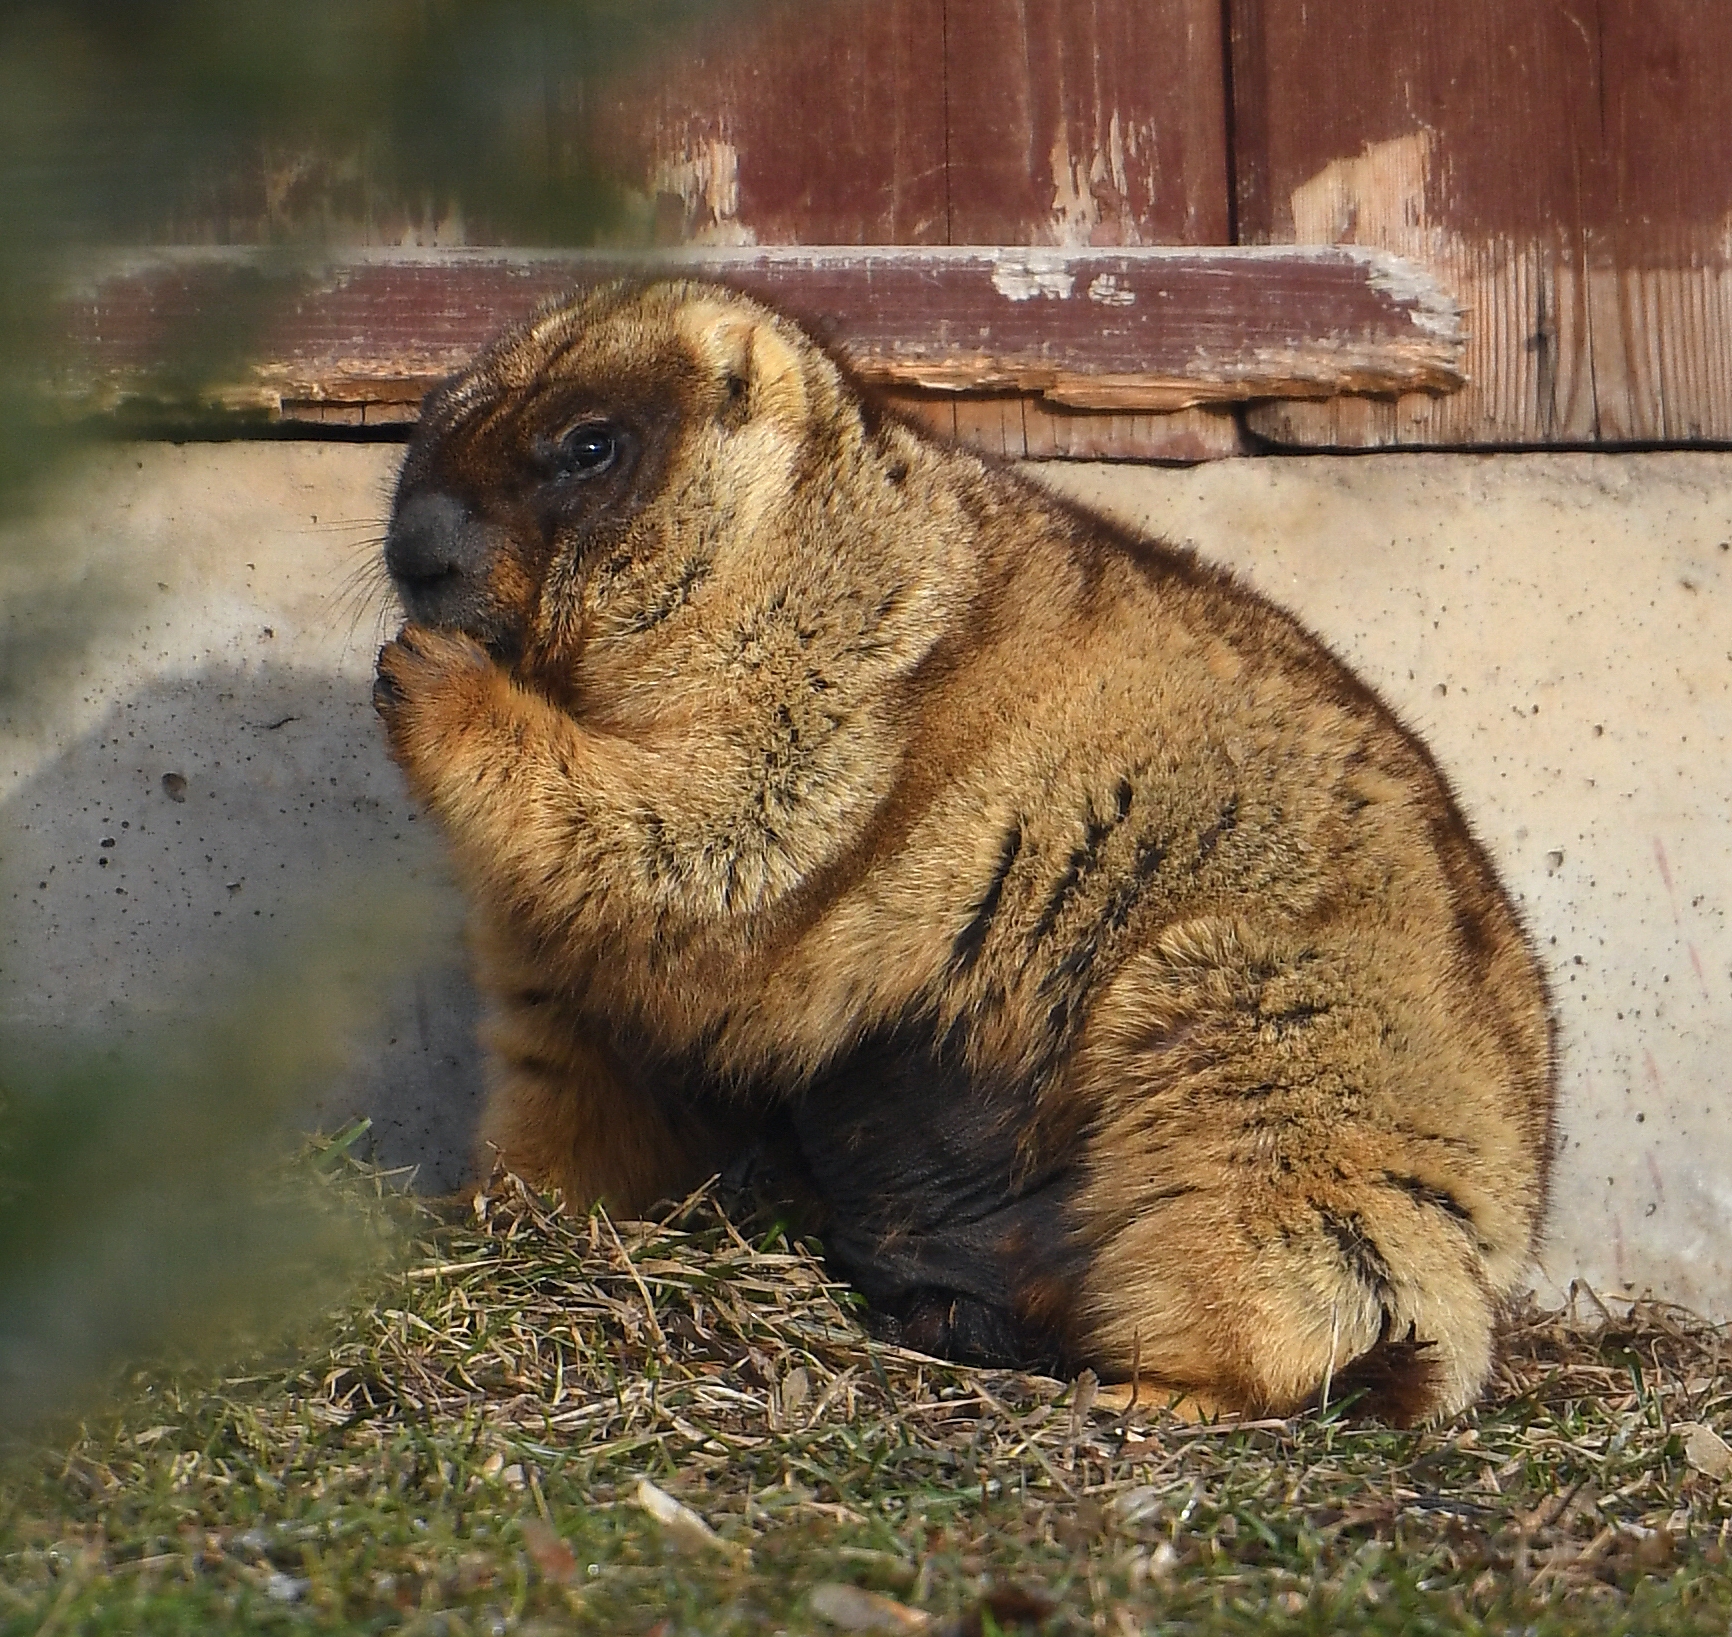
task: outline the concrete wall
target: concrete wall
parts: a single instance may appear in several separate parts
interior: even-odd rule
[[[140,1019],[195,1015],[304,926],[324,895],[395,883],[451,900],[437,837],[413,811],[382,748],[369,698],[373,658],[388,625],[389,594],[373,573],[398,447],[240,443],[114,448],[88,464],[49,513],[0,544],[0,602],[8,645],[24,644],[35,682],[27,707],[0,725],[0,1021],[125,1033]],[[451,1188],[463,1181],[479,1088],[472,998],[455,938],[386,983],[378,1028],[355,1047],[351,1072],[306,1112],[309,1123],[333,1129],[357,1111],[372,1115],[379,1159],[420,1166],[425,1185]]]
[[[1653,1293],[1732,1317],[1732,1139],[1721,1045],[1732,1019],[1728,798],[1732,789],[1732,455],[1418,456],[1240,461],[1190,469],[1048,466],[1054,486],[1224,561],[1301,614],[1429,738],[1519,901],[1549,965],[1562,1026],[1563,1101],[1554,1216],[1541,1282],[1552,1290],[1579,1275],[1607,1294]],[[31,701],[0,729],[0,1020],[125,1028],[141,1014],[188,1014],[293,919],[295,906],[348,871],[448,896],[436,840],[406,805],[366,702],[372,657],[390,622],[385,593],[368,577],[398,451],[388,446],[234,444],[105,450],[48,513],[0,544],[0,596],[10,644],[34,646],[38,668]],[[308,1118],[373,1114],[381,1158],[416,1162],[434,1186],[460,1181],[477,1084],[471,1006],[454,937],[390,986],[379,1027]]]

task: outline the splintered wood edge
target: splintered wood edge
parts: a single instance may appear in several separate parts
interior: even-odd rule
[[[55,384],[67,404],[88,414],[194,404],[205,412],[371,426],[413,420],[423,393],[466,361],[495,330],[576,289],[622,277],[677,276],[713,279],[765,300],[799,320],[866,381],[895,395],[1016,396],[1043,412],[1162,416],[1259,400],[1451,392],[1464,383],[1462,312],[1422,267],[1356,246],[1120,249],[795,247],[644,255],[496,250],[357,252],[313,265],[262,252],[190,249],[132,253],[91,269],[62,299],[65,358]]]

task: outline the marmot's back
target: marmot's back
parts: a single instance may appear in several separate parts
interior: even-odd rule
[[[1496,1305],[1520,1286],[1543,1205],[1551,1094],[1545,995],[1513,913],[1424,748],[1289,616],[1186,555],[1134,538],[871,410],[819,348],[755,303],[703,285],[598,291],[508,334],[430,402],[400,482],[387,556],[412,622],[381,656],[380,707],[410,781],[444,822],[473,891],[493,1018],[492,1141],[527,1175],[632,1210],[698,1181],[768,1122],[788,1122],[828,1214],[829,1250],[916,1346],[1131,1374],[1228,1406],[1282,1410],[1358,1383],[1399,1418],[1459,1408],[1485,1379]]]

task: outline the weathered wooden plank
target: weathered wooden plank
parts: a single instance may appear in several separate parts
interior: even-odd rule
[[[1023,400],[1020,396],[999,394],[984,397],[970,396],[957,397],[955,408],[955,440],[992,455],[1015,459],[1023,458],[1027,450],[1023,424]]]
[[[948,0],[944,25],[950,243],[1091,246],[1230,242],[1223,40],[1219,0],[1126,0],[1080,5],[1068,0]]]
[[[1032,396],[995,394],[986,399],[970,395],[911,392],[891,388],[879,394],[889,406],[945,440],[956,441],[988,454],[1013,459],[1066,459],[1100,461],[1159,461],[1193,463],[1245,454],[1237,416],[1226,408],[1192,409],[1156,414],[1080,411],[1051,406]]]
[[[1344,0],[1322,9],[1293,0],[1231,0],[1238,219],[1242,238],[1256,242],[1374,243],[1427,267],[1463,304],[1468,332],[1465,391],[1447,398],[1260,405],[1248,413],[1251,429],[1280,443],[1322,447],[1724,440],[1732,437],[1732,296],[1732,76],[1732,8],[1681,0],[1434,1],[1408,7]]]
[[[767,300],[804,322],[866,379],[884,385],[959,392],[1018,391],[1076,408],[1165,411],[1258,398],[1450,388],[1460,379],[1458,315],[1433,284],[1390,256],[1359,250],[865,250],[805,249],[694,252],[647,262],[584,255],[480,252],[359,256],[316,271],[266,268],[255,258],[213,252],[139,257],[93,276],[65,302],[69,352],[62,388],[88,404],[189,398],[272,412],[285,403],[407,404],[465,360],[498,326],[577,286],[643,270],[713,277]],[[211,353],[211,334],[231,334],[229,349]],[[189,355],[203,372],[188,379]]]
[[[1247,453],[1238,417],[1221,406],[1193,408],[1166,414],[1076,412],[1031,398],[1023,400],[1023,455],[1029,458],[1059,458],[1080,460],[1196,462],[1230,457]]]

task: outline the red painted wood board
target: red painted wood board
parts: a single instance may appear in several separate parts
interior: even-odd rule
[[[692,252],[650,263],[572,254],[475,252],[358,256],[315,269],[296,269],[230,253],[140,255],[91,275],[65,302],[68,351],[61,384],[67,396],[92,406],[129,401],[203,401],[279,413],[284,403],[407,404],[465,360],[497,328],[573,287],[641,270],[716,278],[765,299],[802,321],[867,381],[905,389],[1024,392],[1069,408],[1167,411],[1266,396],[1448,389],[1459,380],[1457,315],[1438,290],[1392,257],[1358,250],[804,249]]]

